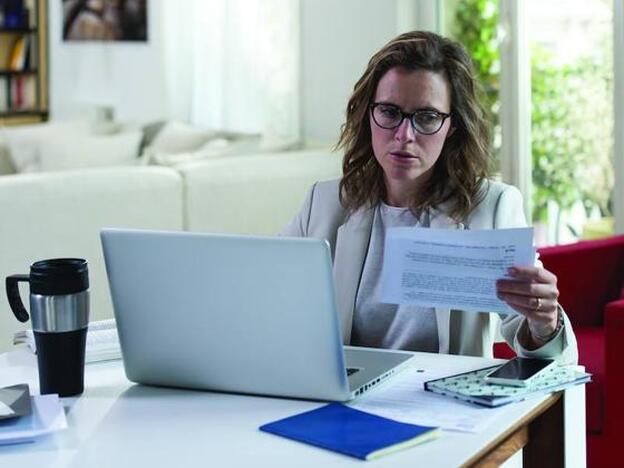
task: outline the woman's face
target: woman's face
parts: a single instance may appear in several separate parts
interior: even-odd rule
[[[369,117],[373,151],[376,159],[382,168],[387,192],[387,203],[394,206],[409,206],[409,200],[431,174],[434,166],[439,157],[446,139],[452,132],[450,118],[446,119],[437,133],[426,135],[418,133],[413,127],[409,119],[405,118],[398,127],[391,129],[382,128],[373,120],[372,111]],[[395,67],[386,72],[379,81],[374,98],[374,103],[382,103],[395,106],[405,113],[411,113],[422,110],[431,110],[449,114],[451,105],[450,86],[446,77],[442,74],[424,70],[411,71],[401,67]]]

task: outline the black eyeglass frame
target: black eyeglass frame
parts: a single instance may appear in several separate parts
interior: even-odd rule
[[[381,128],[390,130],[398,128],[407,117],[413,129],[418,133],[424,135],[432,135],[439,132],[447,118],[451,117],[452,113],[445,113],[432,109],[422,109],[409,113],[404,112],[396,105],[383,102],[377,102],[370,104],[369,107],[374,123]],[[396,125],[389,127],[383,126],[376,120],[374,110],[377,107],[382,105],[394,108],[401,114],[401,118]],[[424,132],[418,129],[414,121],[414,116],[423,113],[435,114],[438,116],[442,117],[439,127],[434,132]]]

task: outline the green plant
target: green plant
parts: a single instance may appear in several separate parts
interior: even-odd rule
[[[610,84],[607,71],[602,63],[595,58],[583,57],[570,64],[555,65],[553,57],[539,45],[533,44],[531,58],[532,72],[532,143],[534,220],[546,220],[548,200],[555,200],[560,212],[570,209],[577,200],[582,200],[587,208],[597,205],[603,214],[609,215],[608,203],[613,182],[611,167],[611,142],[612,122],[609,95]]]
[[[536,44],[531,47],[532,122],[533,204],[533,220],[546,221],[549,200],[558,205],[558,217],[578,200],[582,200],[587,210],[598,207],[603,215],[610,215],[613,182],[611,136],[613,130],[611,93],[612,87],[610,71],[612,67],[609,61],[601,61],[600,57],[610,57],[609,44],[604,43],[602,54],[580,58],[572,63],[560,64],[543,48]],[[491,113],[494,159],[499,160],[500,147],[499,102],[500,54],[496,34],[499,18],[499,0],[460,0],[455,5],[452,35],[467,48],[475,64],[477,75],[483,86],[487,105]]]
[[[452,34],[469,52],[473,61],[478,79],[483,89],[484,98],[486,107],[490,114],[493,153],[495,169],[498,168],[500,149],[499,101],[500,79],[500,53],[496,35],[499,21],[499,13],[498,0],[460,0],[455,6],[453,30]]]

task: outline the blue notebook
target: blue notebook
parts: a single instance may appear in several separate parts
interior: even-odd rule
[[[317,409],[260,426],[260,430],[341,453],[364,460],[371,460],[392,452],[415,445],[438,436],[440,432],[439,428],[414,425],[399,422],[360,411],[338,403],[332,403]]]

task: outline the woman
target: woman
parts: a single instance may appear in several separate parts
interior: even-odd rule
[[[437,229],[488,229],[526,226],[520,192],[514,187],[488,180],[489,138],[485,114],[479,100],[470,58],[459,44],[430,32],[412,32],[401,35],[387,44],[371,58],[348,103],[346,120],[338,145],[345,150],[342,180],[314,184],[298,214],[281,234],[326,238],[332,247],[337,294],[344,342],[356,345],[482,356],[491,356],[493,338],[499,322],[503,337],[521,356],[555,358],[564,363],[575,363],[577,359],[576,341],[569,321],[557,301],[556,277],[541,266],[512,268],[509,273],[515,280],[500,280],[497,284],[497,295],[520,314],[499,317],[495,314],[380,303],[377,298],[382,260],[385,230],[390,227],[413,226]]]

